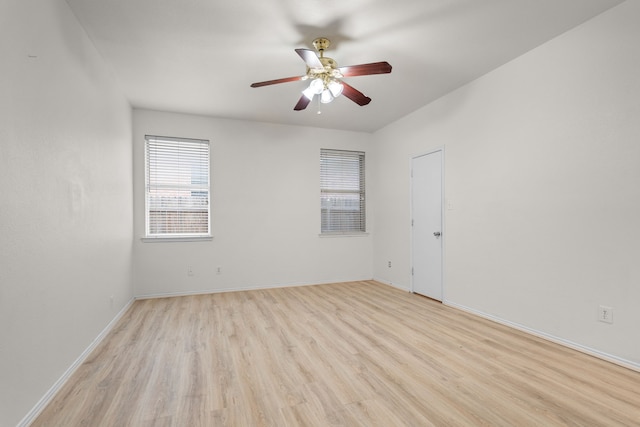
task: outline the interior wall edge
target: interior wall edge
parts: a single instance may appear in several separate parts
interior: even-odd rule
[[[106,337],[116,324],[129,309],[135,300],[135,298],[131,298],[125,305],[80,355],[51,387],[17,425],[17,427],[28,427],[40,414],[50,402],[54,399],[56,395],[74,373]]]
[[[634,371],[640,372],[640,363],[638,363],[609,354],[568,340],[551,335],[535,329],[529,328],[523,325],[495,316],[486,313],[445,299],[442,303],[448,306],[483,318],[494,322],[546,340],[580,352]]]

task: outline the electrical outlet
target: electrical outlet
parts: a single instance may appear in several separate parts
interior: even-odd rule
[[[190,277],[194,276],[194,274],[192,266],[188,266],[187,271],[187,275]]]
[[[221,267],[218,266],[216,269],[216,274],[219,274],[217,275],[221,274]]]
[[[598,320],[601,322],[612,324],[613,322],[613,308],[611,307],[604,306],[600,305],[598,311]]]

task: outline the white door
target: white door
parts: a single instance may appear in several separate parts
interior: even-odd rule
[[[432,153],[412,158],[412,275],[412,288],[413,292],[441,301],[443,297],[442,282],[442,249],[442,151],[440,150]]]

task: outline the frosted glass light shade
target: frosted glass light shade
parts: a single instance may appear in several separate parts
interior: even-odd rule
[[[340,96],[343,90],[343,85],[339,82],[335,80],[332,80],[328,85],[329,90],[333,96],[333,97],[337,97]]]
[[[322,92],[320,101],[322,102],[320,103],[330,103],[334,98],[330,90],[327,89]]]
[[[303,95],[309,99],[310,100],[312,100],[316,92],[309,87],[302,91]]]
[[[312,80],[309,86],[309,89],[313,91],[314,94],[321,94],[325,88],[323,80],[319,78]]]

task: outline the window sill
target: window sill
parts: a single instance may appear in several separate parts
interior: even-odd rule
[[[343,233],[337,232],[333,232],[335,233],[323,233],[319,234],[319,237],[324,238],[329,238],[350,237],[365,237],[369,236],[369,232],[347,232]]]
[[[213,241],[213,236],[183,236],[179,237],[144,237],[140,239],[144,243],[156,243],[163,242],[167,243],[180,242],[190,242],[209,241]]]

